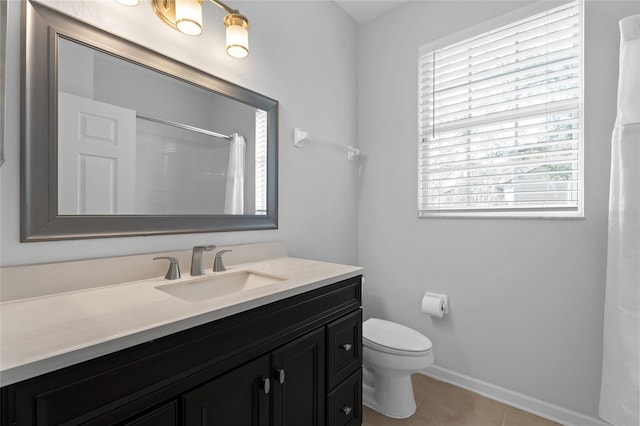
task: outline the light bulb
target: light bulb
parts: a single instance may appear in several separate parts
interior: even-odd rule
[[[175,8],[176,26],[181,33],[194,36],[202,34],[202,6],[198,0],[175,0]]]
[[[230,14],[225,17],[224,21],[226,26],[226,39],[227,53],[234,58],[243,58],[247,57],[249,52],[248,47],[248,32],[249,24],[247,20],[244,16],[237,14]]]

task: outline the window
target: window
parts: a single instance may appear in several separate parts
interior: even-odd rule
[[[468,39],[436,49],[422,47],[419,59],[419,216],[500,216],[581,217],[583,208],[582,78],[581,3],[572,2]]]
[[[267,112],[257,108],[255,116],[256,121],[255,132],[255,215],[267,215]]]

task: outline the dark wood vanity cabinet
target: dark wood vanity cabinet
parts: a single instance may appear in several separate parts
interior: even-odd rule
[[[285,426],[360,425],[362,417],[361,400],[362,326],[360,277],[355,277],[104,356],[2,388],[2,425],[128,425],[133,426],[216,425],[225,426],[262,425]]]

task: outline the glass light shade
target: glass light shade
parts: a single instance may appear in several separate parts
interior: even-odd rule
[[[248,23],[246,20],[234,19],[225,19],[226,31],[226,39],[227,53],[234,58],[242,58],[247,57],[249,52],[248,47]]]
[[[197,0],[175,0],[175,10],[176,26],[181,33],[194,36],[202,34],[202,8],[201,3]]]
[[[114,0],[118,3],[122,5],[129,6],[136,6],[139,4],[139,0]]]

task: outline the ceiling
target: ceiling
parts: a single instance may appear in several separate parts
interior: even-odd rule
[[[407,2],[409,0],[334,0],[339,7],[341,8],[359,24],[363,24]]]

